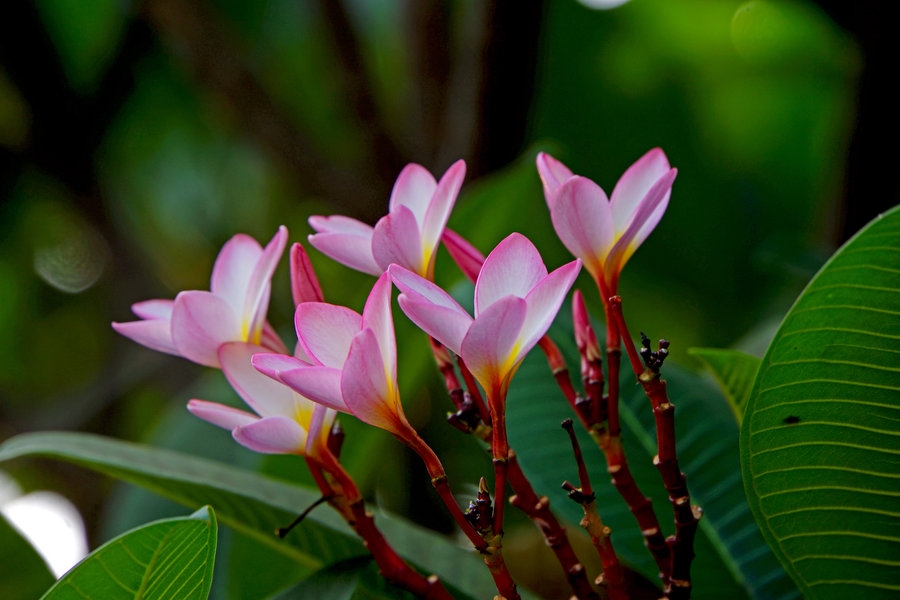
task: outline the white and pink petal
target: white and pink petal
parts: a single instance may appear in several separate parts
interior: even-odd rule
[[[304,454],[307,440],[307,433],[295,420],[283,417],[268,417],[249,424],[237,427],[232,432],[234,439],[240,444],[254,451],[267,454]]]
[[[475,314],[476,320],[482,311],[504,296],[513,295],[523,298],[548,273],[538,251],[528,238],[518,233],[513,233],[498,244],[485,260],[475,287]]]
[[[180,292],[175,300],[172,316],[171,327],[173,343],[179,354],[192,361],[205,365],[215,367],[219,366],[217,351],[220,345],[227,342],[244,340],[244,335],[236,316],[230,305],[222,298],[209,292],[197,291]]]

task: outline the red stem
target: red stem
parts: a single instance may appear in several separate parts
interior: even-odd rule
[[[414,570],[403,560],[389,544],[375,524],[373,515],[365,510],[364,500],[359,496],[358,489],[352,479],[334,457],[327,450],[315,459],[307,458],[307,463],[316,482],[323,494],[329,498],[329,503],[337,510],[360,537],[372,555],[381,573],[388,581],[405,589],[419,597],[428,600],[453,600],[436,575],[425,577]],[[325,479],[322,469],[326,470],[338,483],[341,489],[337,490]]]
[[[691,506],[685,475],[681,471],[677,460],[674,419],[674,406],[667,397],[666,382],[661,380],[659,372],[641,368],[640,362],[635,360],[638,354],[627,328],[621,306],[621,299],[617,296],[609,300],[613,315],[623,336],[626,349],[632,360],[632,366],[651,403],[656,424],[658,452],[653,462],[659,471],[673,508],[676,528],[676,534],[666,539],[671,555],[671,566],[665,581],[665,591],[671,600],[689,598],[691,593],[690,567],[694,556],[693,542],[702,510],[697,506]]]

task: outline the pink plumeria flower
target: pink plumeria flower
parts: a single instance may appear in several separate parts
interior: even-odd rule
[[[432,278],[437,247],[465,176],[465,163],[461,160],[453,164],[438,182],[424,167],[414,164],[406,165],[397,179],[390,198],[389,213],[378,221],[374,228],[355,219],[342,216],[311,216],[308,222],[318,233],[309,236],[310,243],[326,255],[351,268],[377,276],[384,272],[391,264],[396,263],[428,279]]]
[[[396,345],[390,306],[391,298],[391,284],[387,274],[381,274],[371,291],[361,315],[348,308],[320,302],[308,302],[298,305],[295,321],[299,344],[309,361],[273,354],[256,354],[252,359],[253,366],[262,373],[288,386],[298,393],[328,408],[354,415],[362,421],[389,431],[410,445],[423,443],[405,417],[398,393]]]
[[[218,347],[226,342],[245,342],[260,346],[270,351],[288,353],[286,348],[266,319],[271,290],[271,278],[286,245],[288,233],[283,225],[264,249],[254,238],[241,234],[236,235],[224,245],[217,258],[212,273],[210,291],[183,291],[173,300],[152,300],[133,304],[132,309],[141,321],[111,324],[116,331],[149,348],[183,357],[203,365],[219,367]]]
[[[500,243],[485,259],[475,286],[474,319],[448,294],[436,285],[399,265],[393,265],[388,272],[401,292],[398,301],[405,314],[419,327],[460,356],[490,397],[504,396],[511,377],[525,356],[548,330],[580,269],[581,261],[577,259],[549,273],[534,245],[521,234],[513,233]]]
[[[315,459],[327,452],[327,440],[336,415],[335,411],[315,403],[255,370],[251,363],[251,356],[269,349],[243,342],[228,342],[218,348],[218,360],[226,377],[233,388],[251,409],[253,413],[217,403],[194,399],[188,403],[188,410],[197,417],[230,431],[238,443],[254,451],[269,454],[299,454]],[[285,355],[275,355],[287,359],[292,358]]]
[[[599,286],[605,303],[608,297],[616,294],[619,274],[627,261],[660,221],[667,207],[677,170],[671,167],[662,150],[657,148],[647,153],[626,170],[615,186],[611,198],[593,181],[573,174],[565,165],[545,153],[537,154],[537,166],[554,227],[560,239],[573,255],[580,258]]]

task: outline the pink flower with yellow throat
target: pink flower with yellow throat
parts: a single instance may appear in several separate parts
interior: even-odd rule
[[[600,288],[604,304],[610,296],[616,295],[619,274],[627,261],[660,221],[666,209],[677,170],[671,167],[662,150],[657,148],[648,152],[626,170],[615,186],[610,198],[602,188],[589,179],[575,175],[563,164],[546,153],[537,155],[537,168],[542,181],[546,200],[557,235],[570,252],[581,260]]]
[[[380,219],[374,227],[355,219],[339,215],[310,217],[309,223],[318,232],[309,237],[309,243],[333,259],[354,269],[377,276],[386,271],[391,264],[398,264],[428,279],[433,277],[436,250],[465,176],[465,163],[461,160],[453,164],[438,182],[422,165],[408,164],[398,176],[391,195],[388,214]]]

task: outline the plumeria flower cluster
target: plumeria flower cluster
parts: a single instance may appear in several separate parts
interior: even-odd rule
[[[283,226],[264,248],[247,235],[237,235],[225,244],[215,263],[209,291],[184,291],[171,300],[149,300],[132,306],[140,321],[112,324],[118,332],[150,348],[219,369],[252,412],[198,399],[188,402],[188,410],[197,417],[230,431],[237,442],[256,452],[301,455],[332,474],[347,489],[356,489],[329,449],[329,436],[338,411],[389,432],[421,455],[436,488],[468,538],[484,555],[501,595],[510,599],[519,597],[499,554],[509,450],[505,430],[506,395],[514,374],[530,350],[544,337],[584,264],[606,298],[615,293],[621,268],[663,216],[676,172],[658,148],[641,157],[620,179],[610,198],[592,181],[575,175],[561,163],[543,152],[536,161],[554,228],[576,259],[549,272],[538,250],[525,236],[513,232],[485,257],[462,236],[445,228],[465,175],[464,161],[455,162],[438,181],[423,167],[410,163],[399,175],[390,197],[389,212],[373,226],[339,215],[310,217],[310,244],[339,263],[378,277],[361,312],[326,302],[306,252],[296,243],[290,250],[291,287],[296,308],[294,323],[298,342],[290,353],[266,318],[273,274],[287,244],[288,232]],[[495,481],[493,528],[478,530],[466,519],[450,493],[441,461],[406,419],[398,390],[398,359],[391,306],[393,286],[399,289],[398,303],[404,314],[429,336],[458,357],[460,367],[475,378],[488,400]],[[473,316],[433,281],[437,247],[441,239],[465,275],[475,282]]]

